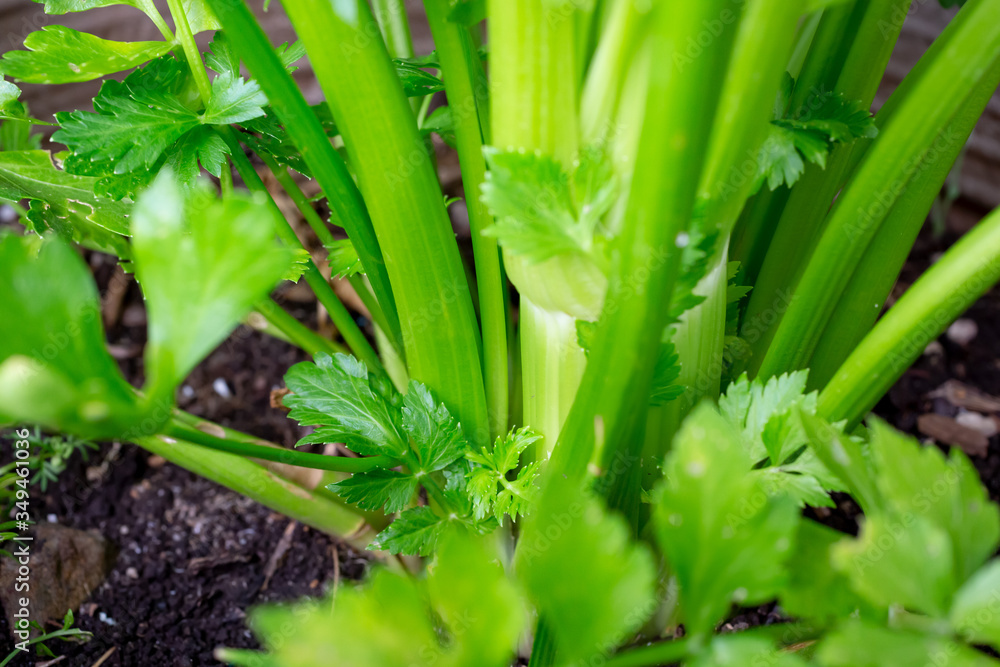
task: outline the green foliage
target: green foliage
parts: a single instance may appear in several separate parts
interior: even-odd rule
[[[61,240],[52,237],[45,241],[6,234],[0,237],[0,265],[5,269],[0,275],[0,308],[6,315],[0,319],[0,338],[4,343],[0,351],[0,420],[39,424],[54,430],[95,437],[118,433],[139,415],[139,407],[135,394],[106,350],[100,316],[99,298],[86,266],[74,250]]]
[[[62,127],[52,138],[67,145],[72,152],[66,161],[67,169],[73,173],[101,177],[97,191],[117,199],[134,196],[138,190],[148,186],[159,169],[167,164],[184,185],[192,185],[200,174],[199,164],[214,175],[220,175],[229,149],[216,131],[208,126],[247,121],[264,115],[262,107],[266,102],[257,85],[227,73],[216,78],[212,85],[213,95],[204,112],[200,114],[192,107],[191,94],[193,83],[183,64],[169,56],[156,60],[132,73],[121,82],[106,80],[94,101],[95,113],[77,111],[55,115]]]
[[[871,115],[862,102],[846,99],[840,94],[821,90],[814,92],[800,108],[791,109],[791,97],[794,83],[788,75],[776,102],[775,115],[759,156],[759,178],[765,180],[771,191],[783,185],[792,186],[802,177],[807,162],[825,169],[828,157],[836,144],[849,144],[859,139],[871,139],[877,136],[878,132]]]
[[[448,525],[458,524],[476,532],[488,532],[501,523],[505,513],[513,518],[528,511],[539,464],[528,465],[513,482],[506,479],[506,474],[516,468],[520,454],[538,438],[528,430],[512,431],[507,439],[500,439],[490,451],[475,452],[457,420],[423,384],[412,380],[403,396],[383,377],[372,374],[363,364],[351,356],[319,353],[314,362],[304,362],[292,367],[284,378],[291,393],[282,400],[291,410],[289,416],[305,425],[318,427],[298,444],[341,442],[362,456],[387,456],[385,467],[356,475],[327,487],[361,508],[401,513],[389,527],[378,535],[372,546],[395,553],[429,555]],[[411,504],[419,484],[427,490],[431,505],[406,508]]]
[[[282,665],[289,667],[322,667],[329,664],[348,664],[360,667],[383,667],[420,665],[448,667],[474,664],[486,667],[502,667],[511,663],[514,645],[527,620],[517,590],[496,562],[497,553],[487,540],[454,533],[446,537],[426,577],[416,580],[379,568],[365,585],[354,587],[342,586],[332,600],[318,601],[299,608],[267,607],[254,610],[250,623],[271,653],[266,654],[229,650],[219,651],[219,658],[237,666]]]
[[[549,479],[538,512],[527,520],[518,549],[515,566],[530,598],[550,625],[561,664],[581,664],[605,658],[609,649],[628,640],[656,608],[654,593],[655,570],[652,557],[646,547],[631,542],[627,527],[620,517],[609,514],[598,501],[560,480]]]
[[[257,198],[232,196],[218,201],[203,185],[185,193],[167,170],[163,172],[137,203],[131,218],[136,275],[145,294],[150,324],[145,360],[152,395],[173,396],[173,388],[190,372],[289,271],[297,256],[289,249],[276,244],[275,225],[280,223]]]
[[[475,465],[468,476],[468,489],[476,519],[481,521],[491,514],[495,517],[502,527],[505,514],[515,520],[529,510],[536,497],[535,483],[539,473],[540,461],[534,461],[518,469],[521,457],[525,450],[539,440],[539,436],[526,427],[511,430],[506,437],[498,437],[492,447],[481,452],[470,452],[466,458]],[[507,478],[510,473],[515,475],[513,480]]]
[[[700,636],[709,633],[726,612],[732,602],[753,604],[772,598],[784,584],[786,575],[783,565],[791,555],[799,517],[793,501],[785,495],[768,493],[761,477],[752,473],[752,463],[738,432],[714,407],[702,403],[686,420],[665,465],[665,482],[659,490],[656,506],[657,538],[678,580],[684,623],[690,635]]]
[[[540,262],[560,255],[575,254],[590,255],[600,252],[601,219],[616,201],[617,183],[610,160],[598,149],[585,151],[571,173],[567,173],[560,163],[547,156],[520,151],[503,151],[489,149],[486,154],[490,170],[483,188],[483,199],[496,218],[496,224],[483,232],[497,238],[503,247],[531,262]]]
[[[57,84],[88,81],[111,74],[131,69],[169,52],[174,46],[167,42],[117,42],[106,40],[62,26],[54,25],[29,34],[24,40],[25,51],[7,51],[0,61],[0,73],[26,83]]]
[[[131,254],[124,237],[128,234],[127,217],[129,211],[127,206],[98,195],[96,178],[74,175],[56,168],[48,152],[35,150],[31,151],[5,151],[0,154],[0,198],[14,201],[29,200],[31,209],[26,221],[36,233],[54,232],[62,238],[96,249],[114,253],[126,259]]]
[[[731,384],[719,401],[719,408],[725,418],[742,433],[741,440],[765,484],[776,491],[786,492],[802,505],[834,507],[827,491],[843,490],[843,483],[826,468],[807,445],[808,440],[799,420],[799,413],[816,414],[817,393],[805,393],[808,372],[803,371],[772,378],[765,383],[757,379],[751,382],[745,374]]]
[[[339,239],[332,245],[325,247],[328,252],[328,261],[333,275],[339,278],[346,278],[364,273],[363,266],[357,252],[352,243],[349,239]]]

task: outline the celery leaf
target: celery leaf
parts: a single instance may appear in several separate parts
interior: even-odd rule
[[[705,403],[696,408],[684,422],[665,463],[665,482],[660,486],[656,512],[657,537],[669,563],[678,580],[684,621],[689,635],[700,636],[710,632],[734,602],[752,604],[770,599],[783,586],[787,575],[784,563],[790,556],[799,518],[795,503],[784,494],[768,494],[759,477],[751,473],[752,461],[741,441],[739,432],[710,404]]]
[[[656,573],[652,556],[645,545],[631,541],[629,528],[622,517],[609,513],[598,500],[569,481],[549,478],[537,510],[526,521],[518,544],[514,567],[541,616],[552,631],[560,665],[594,664],[631,636],[656,609],[654,586]]]
[[[614,204],[617,197],[617,184],[610,161],[604,153],[596,150],[584,150],[571,175],[559,162],[550,157],[535,153],[486,149],[486,155],[490,170],[483,188],[483,199],[494,215],[497,222],[483,233],[496,237],[502,246],[530,262],[540,262],[560,255],[573,254],[588,255],[598,251],[596,237],[600,231],[600,220]]]
[[[212,84],[212,93],[201,120],[202,124],[223,125],[244,122],[265,115],[263,107],[267,104],[267,99],[255,81],[247,81],[236,75],[226,72],[216,77]]]
[[[457,420],[450,413],[445,405],[437,401],[426,386],[412,379],[406,394],[403,398],[402,417],[401,423],[402,429],[410,438],[417,465],[413,473],[424,474],[435,472],[444,468],[462,456],[468,448],[468,443]]]
[[[118,72],[131,69],[171,51],[174,47],[171,43],[154,41],[142,42],[118,42],[106,40],[62,26],[53,25],[31,33],[24,40],[25,50],[15,50],[6,52],[0,61],[0,73],[23,82],[41,84],[58,84],[88,81]]]
[[[88,437],[117,437],[126,432],[135,420],[141,419],[137,396],[106,349],[101,320],[99,296],[89,269],[77,252],[62,239],[17,236],[9,232],[0,236],[0,312],[0,421],[35,424]]]
[[[364,269],[357,252],[352,243],[349,239],[341,239],[336,241],[331,245],[326,246],[328,253],[328,261],[333,275],[339,278],[343,278],[350,277],[355,275],[364,274]]]
[[[177,96],[185,82],[186,73],[181,64],[173,58],[163,58],[135,72],[121,82],[106,80],[94,102],[95,113],[76,111],[68,113],[60,112],[56,116],[62,128],[53,135],[53,140],[66,144],[77,156],[95,161],[108,160],[114,163],[114,174],[123,174],[134,170],[151,168],[167,148],[199,124],[198,114],[183,105]]]
[[[959,644],[947,637],[937,634],[888,629],[859,621],[844,623],[820,642],[817,653],[820,664],[826,667],[905,667],[934,664],[944,667],[988,667],[997,665],[996,661],[976,650]]]
[[[527,427],[510,430],[506,437],[498,437],[492,445],[479,452],[470,452],[465,457],[474,464],[468,475],[467,491],[476,518],[479,522],[492,514],[501,526],[506,515],[513,520],[528,513],[537,495],[535,485],[540,465],[537,461],[524,466],[513,480],[508,480],[508,474],[518,468],[522,452],[542,438]]]
[[[328,485],[328,489],[338,494],[346,501],[366,510],[383,510],[388,513],[399,512],[407,506],[417,490],[417,479],[412,475],[392,470],[376,469],[368,472],[356,473],[342,481]]]
[[[421,506],[404,511],[384,530],[376,536],[372,546],[382,550],[386,550],[395,555],[400,554],[427,556],[431,554],[442,534],[446,525],[445,521],[427,506]]]
[[[150,322],[145,360],[152,395],[172,395],[173,389],[204,357],[233,330],[256,303],[269,294],[297,259],[291,249],[277,244],[274,225],[282,223],[256,198],[233,195],[218,201],[206,183],[193,191],[183,191],[166,169],[136,202],[131,220],[136,275],[145,296]]]
[[[400,402],[394,391],[372,376],[363,363],[348,355],[319,353],[315,357],[315,363],[303,362],[295,365],[286,373],[285,382],[291,393],[283,399],[284,406],[291,408],[289,416],[304,425],[313,425],[322,427],[297,443],[342,442],[361,455],[378,455],[401,456],[409,449],[401,425],[402,418]]]
[[[954,552],[955,579],[960,584],[967,580],[996,550],[1000,542],[1000,509],[990,501],[975,469],[963,453],[955,449],[948,459],[935,447],[924,447],[879,421],[871,423],[873,456],[879,473],[877,483],[882,495],[893,510],[900,514],[923,516],[950,537]]]

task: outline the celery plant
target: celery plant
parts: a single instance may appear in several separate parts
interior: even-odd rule
[[[0,198],[17,203],[27,234],[0,237],[0,294],[6,312],[0,356],[0,416],[84,437],[126,439],[321,529],[391,554],[431,557],[425,575],[415,560],[390,560],[365,587],[338,592],[333,605],[259,610],[252,619],[269,653],[222,650],[219,657],[237,665],[509,664],[518,653],[533,666],[584,664],[825,665],[995,664],[977,645],[1000,647],[1000,630],[985,590],[996,590],[1000,517],[964,456],[916,446],[866,414],[929,342],[1000,278],[1000,214],[993,213],[957,244],[880,319],[887,297],[932,203],[1000,80],[1000,0],[969,0],[876,116],[869,109],[910,3],[900,0],[424,0],[436,51],[415,55],[405,6],[397,0],[283,0],[300,42],[275,47],[242,0],[170,1],[167,19],[149,3],[135,3],[161,31],[162,41],[119,44],[59,27],[39,31],[0,60],[0,72],[17,81],[56,84],[127,74],[104,82],[93,109],[56,114],[57,159],[21,140],[0,153]],[[288,416],[310,429],[299,445],[341,443],[357,457],[301,453],[199,420],[174,409],[174,390],[192,368],[251,311],[266,318],[268,330],[313,355],[286,374]],[[129,386],[103,347],[96,292],[72,246],[116,255],[141,283],[151,317],[144,386]],[[457,149],[472,235],[472,267],[463,266],[430,149],[433,133]],[[339,329],[342,342],[312,332],[267,297],[281,281],[304,279]],[[714,637],[733,605],[774,601],[798,623]],[[833,507],[832,491],[851,493],[867,517],[856,538],[803,517],[804,507]],[[254,158],[272,173],[320,240],[320,249],[303,247],[264,184]],[[355,288],[374,322],[364,331],[323,276],[325,267]],[[1,82],[0,118],[22,129],[33,123],[13,83]],[[326,100],[309,106],[290,73],[306,55]],[[312,178],[332,213],[323,221],[298,184]],[[44,1],[52,15],[112,4]],[[296,483],[295,467],[324,471],[319,489]],[[429,114],[432,95],[443,92],[448,103]],[[203,53],[194,35],[214,31]]]

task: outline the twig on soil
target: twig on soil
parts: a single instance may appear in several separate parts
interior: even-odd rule
[[[117,647],[112,647],[102,655],[91,667],[100,667],[115,651]]]
[[[335,544],[330,546],[334,567],[333,581],[331,593],[332,595],[332,600],[334,600],[339,586],[341,573],[340,572],[340,566],[339,553]]]
[[[298,524],[297,521],[291,520],[288,524],[274,551],[269,559],[265,569],[265,578],[260,590],[264,591],[268,589],[269,583],[277,568],[281,559],[289,549],[292,543],[292,539],[295,529]]]

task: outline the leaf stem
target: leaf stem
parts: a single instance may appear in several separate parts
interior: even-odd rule
[[[319,352],[326,352],[332,354],[348,352],[346,348],[320,335],[297,320],[272,299],[260,302],[256,307],[257,312],[294,344],[314,356]]]
[[[383,375],[384,369],[375,351],[346,308],[333,291],[329,283],[319,270],[314,261],[310,257],[303,275],[320,302],[327,310],[353,353],[367,365],[372,372]],[[221,128],[221,133],[230,148],[232,158],[238,172],[249,189],[264,194],[266,204],[281,221],[285,219],[244,152],[232,128]],[[283,242],[294,248],[303,248],[302,244],[289,224],[279,224],[275,226],[277,233]]]
[[[386,267],[399,311],[407,362],[411,377],[424,383],[456,413],[467,436],[479,446],[488,441],[490,431],[481,366],[480,335],[468,283],[435,169],[383,41],[370,38],[377,26],[367,2],[348,3],[357,13],[342,11],[343,3],[331,4],[324,0],[285,0],[284,7],[305,47],[338,126],[386,258]]]
[[[240,456],[164,436],[163,435],[132,437],[133,442],[179,466],[240,493],[276,511],[326,533],[344,540],[358,548],[365,548],[367,540],[357,534],[366,523],[358,511],[321,496],[270,471],[260,464]]]
[[[389,324],[387,331],[391,339],[402,340],[400,322],[394,295],[391,288],[381,248],[363,199],[344,161],[330,141],[324,129],[294,80],[276,54],[271,43],[246,3],[227,0],[206,0],[232,40],[234,50],[246,64],[268,99],[272,110],[284,126],[327,198],[333,220],[346,230],[359,255],[373,290]]]
[[[439,57],[453,121],[469,215],[478,290],[481,326],[484,346],[483,359],[486,399],[490,422],[490,440],[505,433],[508,425],[508,355],[505,294],[506,283],[501,266],[497,239],[483,235],[483,231],[493,224],[493,219],[479,195],[486,176],[486,165],[483,153],[483,123],[477,101],[483,96],[486,83],[480,57],[468,29],[447,20],[452,4],[447,0],[426,0],[424,4]]]
[[[392,468],[400,463],[386,456],[362,457],[356,458],[340,456],[331,456],[298,451],[275,446],[269,446],[214,436],[198,429],[190,427],[174,419],[164,428],[163,435],[218,451],[241,456],[319,470],[350,473],[366,472],[378,468]]]
[[[922,353],[928,343],[937,337],[978,298],[1000,279],[1000,210],[999,208],[961,239],[912,286],[875,326],[840,368],[820,395],[817,414],[831,421],[847,420],[850,425],[857,424],[902,374]]]
[[[385,40],[388,51],[395,58],[411,58],[415,56],[408,18],[403,0],[371,0],[374,14]]]
[[[211,86],[197,45],[195,41],[185,12],[180,0],[166,0],[176,27],[176,36],[182,48],[202,100],[206,105],[211,97]]]
[[[332,233],[316,211],[309,200],[287,170],[281,166],[267,152],[261,152],[259,156],[291,199],[324,246],[328,248],[334,244],[335,240]],[[348,280],[366,307],[374,322],[383,332],[390,331],[385,315],[370,288],[361,276],[351,276]],[[402,348],[401,341],[393,340],[392,342],[398,354]]]

